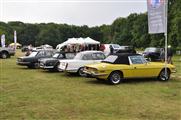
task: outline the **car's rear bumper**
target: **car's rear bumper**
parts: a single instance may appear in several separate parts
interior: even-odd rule
[[[53,69],[55,67],[53,66],[44,66],[40,65],[40,68],[45,69]]]
[[[71,73],[75,73],[79,70],[75,69],[70,69],[68,70],[63,70],[66,72]]]
[[[87,73],[87,77],[91,77],[96,78],[104,76],[105,76],[109,75],[105,73],[92,73],[87,71],[83,71],[86,75]]]

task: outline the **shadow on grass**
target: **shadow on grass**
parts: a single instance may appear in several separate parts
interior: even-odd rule
[[[103,80],[98,80],[89,78],[91,79],[89,80],[88,80],[85,82],[89,84],[100,85],[111,85],[107,82],[109,81]]]
[[[15,66],[17,67],[13,67],[13,69],[17,69],[26,70],[33,70],[33,68],[29,68],[25,66]],[[34,68],[34,70],[35,70],[35,69]]]
[[[155,78],[144,78],[146,79],[141,78],[139,79],[126,79],[122,82],[119,84],[135,84],[150,83],[154,83],[159,82],[166,83],[168,82],[163,82],[158,80]],[[111,85],[107,80],[103,80],[89,79],[91,80],[87,80],[86,83],[91,84],[100,84],[107,85]]]
[[[61,76],[70,77],[77,78],[81,78],[81,76],[80,76],[76,73],[69,73],[61,71],[52,71],[40,69],[40,72],[53,74],[54,73],[59,73],[63,75]]]
[[[84,78],[84,77],[79,76],[77,73],[73,73],[61,72],[64,73],[64,76],[69,77]]]
[[[160,82],[162,82],[155,78],[138,78],[140,79],[137,78],[135,79],[128,79],[124,80],[123,84],[130,84],[134,83],[132,84],[139,83],[149,83]]]
[[[47,73],[62,73],[62,72],[50,70],[43,69],[39,69],[40,72]]]

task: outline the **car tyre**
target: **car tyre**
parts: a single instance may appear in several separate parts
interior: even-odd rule
[[[57,62],[54,67],[53,70],[56,72],[60,71],[58,69],[58,67],[60,64],[61,63]]]
[[[84,68],[85,67],[81,67],[80,69],[79,67],[78,74],[80,76],[86,76],[86,73],[83,72]]]
[[[159,80],[162,81],[168,81],[170,78],[170,72],[167,68],[167,76],[165,73],[165,69],[163,69],[160,73],[158,77]]]
[[[122,73],[118,71],[115,71],[111,73],[108,79],[109,83],[113,85],[119,84],[119,83],[123,81],[123,77]]]
[[[8,58],[8,53],[4,52],[1,54],[2,59],[4,59]]]
[[[39,63],[34,63],[33,68],[37,69],[38,67],[39,69]]]

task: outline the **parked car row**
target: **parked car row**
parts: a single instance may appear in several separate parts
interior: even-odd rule
[[[53,50],[36,50],[38,51],[33,51],[29,56],[21,57],[20,56],[17,60],[17,64],[26,66],[29,68],[39,68],[37,67],[51,71],[59,71],[69,73],[76,73],[81,76],[86,77],[92,77],[97,79],[98,80],[102,80],[109,81],[109,83],[114,84],[118,84],[124,80],[126,79],[133,78],[157,78],[160,80],[165,81],[169,80],[170,76],[171,73],[175,72],[175,66],[170,64],[168,64],[166,70],[165,68],[165,64],[161,62],[150,62],[145,59],[143,55],[138,54],[134,53],[116,53],[110,54],[107,58],[106,55],[101,51],[85,51],[77,53],[78,54],[67,52],[57,52]]]

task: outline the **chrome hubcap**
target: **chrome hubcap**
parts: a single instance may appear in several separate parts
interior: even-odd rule
[[[7,57],[5,53],[4,55],[3,53],[2,58],[6,58]]]
[[[166,75],[164,70],[163,72],[162,70],[160,77],[161,81],[162,79],[163,81],[168,79],[168,73],[169,75],[168,71]]]
[[[118,73],[114,73],[112,76],[112,82],[115,83],[119,83],[120,79],[121,79],[119,74]]]
[[[86,74],[83,72],[83,68],[80,68],[79,73],[80,76],[84,76]]]

